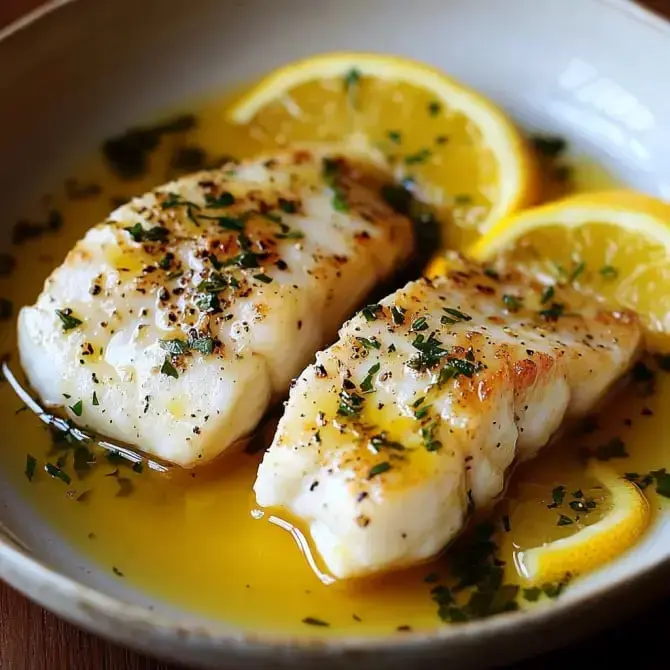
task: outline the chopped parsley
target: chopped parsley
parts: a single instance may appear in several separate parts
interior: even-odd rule
[[[396,144],[401,144],[402,140],[402,135],[400,131],[392,130],[391,130],[387,132],[387,136],[390,141]]]
[[[37,463],[37,459],[32,455],[28,454],[26,458],[25,475],[29,481],[33,481],[36,470]]]
[[[558,507],[563,504],[565,498],[566,492],[566,487],[561,485],[556,487],[552,491],[552,496],[553,502],[546,506],[549,508],[554,508]]]
[[[69,407],[72,411],[77,417],[81,417],[83,412],[83,402],[81,399],[78,401],[73,405]]]
[[[356,340],[361,344],[368,350],[373,350],[373,349],[377,350],[381,348],[381,343],[377,340],[373,338],[356,337]]]
[[[509,294],[505,294],[502,298],[503,303],[506,308],[509,312],[518,312],[522,305],[522,299],[517,296]]]
[[[206,206],[210,208],[224,208],[229,207],[235,204],[236,200],[233,194],[229,192],[225,191],[217,196],[206,196]]]
[[[369,441],[369,445],[375,453],[379,453],[382,448],[388,448],[395,451],[404,451],[405,449],[404,445],[396,441],[389,440],[386,432],[382,432],[382,433],[372,436]]]
[[[195,303],[198,308],[204,312],[216,312],[220,311],[220,304],[217,295],[214,293],[206,293],[196,296]]]
[[[305,234],[301,231],[287,229],[285,232],[279,233],[274,236],[278,239],[303,239]]]
[[[253,278],[266,284],[272,283],[273,279],[267,275],[263,273],[261,273],[253,275]]]
[[[197,337],[189,338],[189,345],[191,349],[199,352],[204,355],[208,355],[212,353],[214,349],[214,341],[212,337],[206,336]]]
[[[456,309],[446,307],[442,309],[455,319],[462,321],[468,321],[472,320],[472,317]]]
[[[197,122],[196,117],[191,114],[184,114],[168,120],[155,126],[132,128],[120,135],[106,140],[102,147],[102,153],[110,168],[122,179],[131,179],[139,177],[147,171],[148,165],[147,161],[151,152],[157,148],[163,136],[168,134],[183,133],[194,128]]]
[[[349,97],[350,102],[354,107],[356,103],[356,96],[358,88],[362,75],[362,73],[357,68],[353,68],[347,72],[344,77],[344,84],[345,90]]]
[[[562,154],[567,149],[567,143],[565,139],[559,136],[543,135],[537,135],[530,138],[536,150],[545,157],[556,158]]]
[[[604,265],[606,266],[601,267],[599,271],[600,275],[605,279],[614,279],[618,277],[618,270],[614,266],[608,265]]]
[[[555,287],[552,285],[550,285],[545,287],[542,291],[540,300],[541,304],[545,304],[553,298],[555,294]]]
[[[553,302],[551,307],[540,311],[539,315],[548,321],[556,321],[564,314],[565,308],[565,304]]]
[[[138,242],[151,241],[166,242],[169,231],[165,226],[155,226],[146,230],[139,222],[123,229],[128,232],[133,241]]]
[[[419,354],[411,358],[406,365],[412,369],[418,371],[423,371],[433,367],[448,353],[447,350],[442,348],[442,343],[431,333],[428,338],[421,334],[417,335],[411,345],[420,352]]]
[[[441,103],[437,101],[431,101],[427,107],[428,112],[430,116],[434,117],[438,115],[442,109]]]
[[[440,386],[450,379],[457,378],[460,374],[469,378],[481,369],[481,365],[470,360],[455,358],[449,358],[440,371],[438,378],[438,386]]]
[[[63,325],[63,331],[67,331],[75,328],[81,325],[83,322],[79,319],[73,316],[71,308],[66,308],[62,310],[56,309],[55,312],[61,321]]]
[[[282,198],[280,198],[278,202],[279,208],[285,213],[290,214],[295,214],[298,210],[298,205],[293,201]]]
[[[218,293],[230,286],[234,287],[234,288],[239,286],[239,282],[234,277],[223,275],[218,272],[212,272],[209,277],[198,284],[197,289],[209,293]]]
[[[531,602],[537,602],[542,594],[542,590],[538,587],[533,587],[531,588],[523,589],[523,596],[526,601]]]
[[[254,253],[251,247],[251,242],[244,234],[239,234],[237,240],[240,252],[235,256],[222,262],[222,267],[236,265],[241,268],[255,268],[259,267],[259,254]]]
[[[607,461],[616,458],[627,458],[629,455],[626,449],[625,443],[618,437],[614,437],[603,444],[596,446],[594,450],[584,450],[583,454],[587,457],[594,457],[600,461]]]
[[[557,522],[557,526],[564,526],[571,525],[575,522],[571,518],[565,515],[561,514],[560,514]]]
[[[415,165],[424,163],[430,159],[432,155],[432,151],[428,148],[424,148],[416,152],[405,157],[404,161],[406,165]]]
[[[411,324],[410,331],[413,332],[419,332],[428,329],[427,317],[422,316],[418,318]]]
[[[66,484],[70,485],[71,481],[71,477],[63,470],[59,467],[51,463],[45,463],[45,471],[53,478],[59,479]]]
[[[391,309],[392,320],[396,325],[400,325],[404,324],[405,320],[405,309],[395,306],[394,305]]]
[[[322,175],[325,182],[333,191],[333,195],[331,203],[335,210],[341,212],[345,212],[349,209],[345,195],[338,183],[338,178],[340,171],[340,162],[330,158],[324,158],[322,161]]]
[[[189,351],[189,344],[184,340],[176,338],[174,339],[159,340],[159,346],[169,354],[173,356],[185,354]]]
[[[569,283],[573,283],[584,271],[586,267],[586,263],[584,261],[580,261],[575,267],[570,274],[568,279]]]
[[[442,444],[439,440],[435,439],[435,432],[437,428],[437,423],[432,423],[431,425],[422,427],[420,431],[423,444],[426,450],[430,452],[436,451],[441,448]]]
[[[240,232],[244,230],[246,218],[242,216],[237,217],[235,216],[218,216],[199,215],[199,218],[209,220],[217,221],[218,224],[222,229],[231,231]]]
[[[364,400],[364,398],[352,390],[344,389],[339,394],[340,401],[337,413],[339,416],[354,417],[358,415],[362,409]]]
[[[160,370],[161,373],[176,379],[180,376],[177,370],[170,360],[169,356],[166,356]]]
[[[324,627],[329,627],[330,625],[329,623],[323,620],[313,617],[309,616],[302,619],[302,623],[313,626]]]
[[[377,319],[377,315],[383,310],[382,306],[378,304],[371,304],[364,307],[361,312],[368,323]]]
[[[158,262],[158,268],[165,270],[169,270],[174,262],[175,257],[173,253],[167,252]]]
[[[361,391],[366,393],[371,391],[373,387],[372,380],[375,374],[379,373],[380,367],[380,363],[376,363],[370,367],[365,377],[361,383],[360,386]]]
[[[379,463],[370,468],[367,478],[370,480],[379,475],[389,471],[392,467],[390,463],[386,461]]]
[[[458,194],[454,196],[454,200],[455,204],[460,205],[467,205],[473,203],[473,197],[467,194]]]
[[[417,400],[414,404],[417,408],[414,413],[414,417],[418,420],[425,418],[428,414],[432,405],[426,405],[420,406],[425,398],[420,398],[418,402]]]

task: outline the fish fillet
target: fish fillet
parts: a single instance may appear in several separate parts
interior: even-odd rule
[[[302,373],[293,388],[273,442],[261,463],[254,488],[259,506],[282,508],[304,525],[331,573],[338,578],[356,577],[425,561],[440,552],[461,530],[473,509],[486,510],[503,490],[513,464],[534,457],[566,419],[577,418],[593,409],[635,360],[640,350],[641,332],[635,314],[611,312],[567,286],[545,287],[511,271],[498,276],[462,259],[460,266],[441,279],[415,281],[354,316],[341,328],[338,342],[316,356],[316,361]]]
[[[64,407],[71,419],[185,468],[209,461],[253,431],[269,404],[287,392],[290,383],[320,348],[333,341],[343,320],[351,315],[377,283],[391,276],[413,253],[414,243],[410,220],[391,211],[379,194],[379,175],[357,163],[308,151],[295,151],[183,177],[135,199],[113,212],[108,220],[90,229],[47,280],[35,304],[21,310],[18,322],[20,359],[29,381],[46,405]]]

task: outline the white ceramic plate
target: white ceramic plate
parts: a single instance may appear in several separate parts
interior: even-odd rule
[[[102,138],[192,98],[244,82],[290,60],[317,52],[347,49],[398,53],[437,65],[496,100],[526,127],[560,133],[638,189],[670,199],[670,106],[665,74],[670,57],[670,26],[626,0],[379,0],[323,2],[312,0],[100,0],[96,2],[56,2],[0,35],[0,158],[3,221],[6,225],[51,177],[66,174],[68,163],[95,147]],[[251,637],[224,625],[178,611],[128,588],[76,554],[13,492],[0,471],[0,523],[10,531],[0,538],[0,577],[46,607],[95,632],[161,656],[209,666],[281,668],[319,665],[322,669],[352,667],[401,668],[412,662],[427,667],[473,668],[532,654],[611,621],[660,590],[660,575],[670,564],[670,520],[661,519],[633,552],[573,588],[546,608],[450,627],[434,635],[412,634],[392,639],[287,639],[260,631]]]

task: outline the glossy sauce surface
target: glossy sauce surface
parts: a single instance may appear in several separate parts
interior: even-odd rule
[[[451,553],[428,565],[366,582],[324,584],[288,532],[255,508],[252,487],[261,453],[242,453],[205,468],[191,471],[175,469],[164,475],[145,469],[139,474],[123,463],[110,462],[99,452],[95,466],[75,472],[73,448],[62,440],[54,445],[49,433],[4,384],[0,385],[0,417],[7,436],[0,454],[0,467],[9,473],[20,493],[72,544],[118,578],[171,603],[252,629],[333,634],[348,632],[392,634],[409,626],[415,630],[443,626],[438,610],[439,592],[434,589],[448,579]],[[607,506],[606,497],[598,510],[568,526],[557,526],[558,510],[549,507],[555,486],[590,489],[579,454],[582,447],[602,445],[620,437],[629,456],[611,459],[610,464],[622,472],[646,473],[669,465],[670,418],[660,410],[670,401],[670,375],[658,370],[654,393],[649,393],[648,382],[633,383],[618,396],[597,421],[598,429],[565,438],[518,472],[500,508],[493,516],[506,582],[517,583],[513,551],[571,534],[577,526],[598,520]],[[147,169],[139,178],[121,179],[97,156],[81,167],[79,179],[55,190],[43,204],[44,222],[50,211],[57,211],[63,223],[12,247],[16,265],[10,275],[0,277],[0,296],[12,300],[14,316],[21,305],[33,302],[45,278],[88,227],[104,219],[115,204],[200,165],[206,148],[205,164],[217,163],[224,156],[241,158],[262,149],[262,144],[223,122],[224,100],[201,107],[196,129],[163,134],[159,148],[148,157]],[[590,189],[612,184],[604,171],[583,161],[573,173],[578,185]],[[13,317],[0,325],[2,352],[15,352],[15,323]],[[43,469],[46,463],[57,464],[59,459],[71,482],[52,477]],[[256,443],[269,444],[273,425],[270,420]],[[174,157],[181,157],[182,171],[168,165]],[[652,507],[658,507],[658,496],[648,487]]]

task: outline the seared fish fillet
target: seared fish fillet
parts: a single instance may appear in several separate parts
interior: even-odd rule
[[[48,406],[66,406],[71,419],[185,468],[211,460],[254,429],[270,402],[287,392],[290,382],[313,357],[314,353],[336,337],[337,329],[379,281],[387,279],[413,252],[414,243],[410,220],[394,213],[379,196],[378,174],[340,158],[327,158],[308,151],[298,151],[191,175],[165,185],[112,212],[108,220],[90,229],[46,281],[35,305],[20,310],[18,330],[21,363],[34,389]]]
[[[349,578],[417,563],[435,556],[459,533],[472,509],[487,509],[503,490],[512,464],[533,457],[550,439],[565,419],[580,417],[594,408],[617,379],[627,372],[640,350],[641,331],[634,314],[609,312],[569,287],[544,288],[511,271],[496,277],[463,260],[460,268],[437,280],[418,279],[356,315],[341,328],[338,342],[321,353],[296,381],[271,446],[261,464],[254,487],[258,505],[282,507],[307,526],[317,549],[334,577]]]

